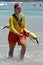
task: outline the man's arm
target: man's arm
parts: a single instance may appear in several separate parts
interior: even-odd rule
[[[10,28],[15,34],[20,35],[21,35],[14,27],[13,22],[12,15],[9,19],[9,24]]]

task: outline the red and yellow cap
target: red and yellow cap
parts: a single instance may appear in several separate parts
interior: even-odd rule
[[[18,8],[16,7],[21,7],[21,4],[17,3],[14,4],[14,9]]]

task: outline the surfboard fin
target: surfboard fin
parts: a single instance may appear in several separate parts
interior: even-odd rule
[[[2,28],[2,29],[9,28],[9,24],[7,24],[7,25]]]

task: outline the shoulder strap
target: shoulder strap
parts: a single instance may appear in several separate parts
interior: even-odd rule
[[[22,21],[22,17],[19,18],[14,14],[11,16],[15,17],[15,18],[20,25]]]
[[[14,14],[13,13],[12,17],[13,15],[18,22],[18,17]]]

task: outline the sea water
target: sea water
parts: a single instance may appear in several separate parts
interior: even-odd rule
[[[9,16],[12,15],[14,13],[14,8],[13,8],[14,2],[12,2],[10,3],[10,2],[6,2],[7,5],[6,6],[4,2],[0,2],[1,4],[3,4],[3,5],[0,5],[0,65],[2,64],[3,65],[3,64],[6,65],[7,63],[8,65],[14,65],[15,62],[15,65],[21,65],[21,64],[26,65],[27,64],[27,65],[43,65],[43,3],[41,4],[42,6],[41,7],[39,3],[38,4],[36,3],[35,6],[33,5],[35,3],[23,2],[21,4],[22,5],[22,12],[21,13],[23,13],[25,15],[25,23],[26,23],[26,26],[28,30],[29,30],[37,35],[40,44],[39,45],[36,43],[36,41],[33,41],[28,38],[27,38],[26,43],[27,45],[26,46],[27,48],[26,48],[26,53],[25,53],[24,60],[23,61],[20,61],[20,56],[19,55],[20,55],[20,50],[21,50],[21,47],[19,47],[17,44],[16,47],[15,47],[14,56],[13,59],[10,58],[10,59],[7,58],[8,52],[9,50],[8,40],[7,39],[8,39],[8,32],[10,31],[7,29],[2,30],[2,27],[9,23]],[[4,3],[4,4],[3,3]],[[18,61],[19,60],[19,61]],[[19,62],[19,63],[18,63]]]

